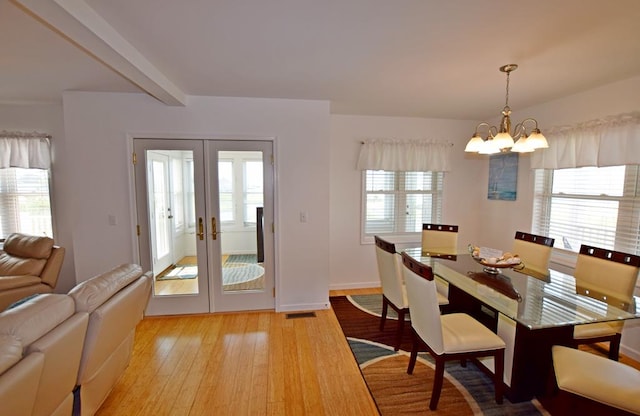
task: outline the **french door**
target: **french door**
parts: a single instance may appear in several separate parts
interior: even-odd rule
[[[136,197],[140,262],[145,270],[152,270],[154,274],[152,294],[147,311],[150,315],[180,314],[265,309],[272,309],[274,305],[273,193],[272,143],[268,141],[240,141],[153,139],[134,139]]]

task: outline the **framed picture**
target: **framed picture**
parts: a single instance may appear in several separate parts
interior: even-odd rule
[[[517,193],[518,153],[513,153],[509,152],[492,155],[490,156],[489,165],[488,200],[500,200],[515,201]]]

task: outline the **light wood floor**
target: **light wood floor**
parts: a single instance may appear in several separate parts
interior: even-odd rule
[[[101,416],[110,415],[219,415],[223,416],[262,415],[379,415],[377,410],[332,310],[315,311],[316,317],[287,319],[286,314],[271,312],[201,315],[174,317],[147,317],[138,325],[131,363],[97,414]]]
[[[117,415],[225,415],[239,416],[246,415],[335,415],[374,416],[379,414],[364,382],[332,310],[315,311],[316,317],[288,319],[285,313],[265,312],[217,314],[170,317],[147,317],[138,325],[131,363],[97,414],[98,416]],[[343,291],[331,291],[332,296],[352,294],[380,293],[379,288]],[[621,356],[621,361],[640,369],[640,363]]]

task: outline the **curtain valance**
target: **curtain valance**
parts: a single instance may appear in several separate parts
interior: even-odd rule
[[[531,155],[531,168],[555,169],[591,166],[599,167],[621,165],[635,165],[640,164],[640,112],[633,112],[590,121],[571,126],[566,126],[552,129],[544,133],[548,140],[549,148],[542,151],[537,151]]]
[[[35,133],[7,132],[0,132],[0,169],[12,167],[40,169],[49,169],[51,161],[50,152],[50,138],[47,134]]]
[[[449,143],[421,140],[368,139],[362,142],[357,165],[357,170],[378,170],[411,172],[412,171],[438,171],[445,172],[450,170],[450,162],[452,145]]]

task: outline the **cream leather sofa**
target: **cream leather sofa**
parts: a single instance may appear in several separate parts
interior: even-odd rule
[[[7,237],[0,252],[0,311],[4,310],[13,303],[30,295],[41,293],[52,293],[56,285],[65,254],[65,249],[54,245],[54,240],[44,236],[36,236],[14,233]]]
[[[151,271],[143,274],[140,266],[132,264],[125,264],[79,284],[68,293],[75,300],[76,312],[89,314],[89,323],[77,380],[76,405],[82,416],[93,415],[104,401],[118,379],[129,364],[133,347],[135,328],[143,317],[151,292],[152,276]]]
[[[89,317],[86,312],[76,312],[75,303],[70,296],[62,294],[42,294],[0,314],[0,336],[6,343],[0,353],[3,359],[10,355],[20,360],[0,375],[0,386],[5,385],[4,389],[0,388],[0,414],[45,416],[52,415],[70,415],[73,408],[73,393],[75,386]],[[35,395],[33,389],[35,376],[38,374]]]
[[[94,415],[128,365],[132,352],[135,328],[142,318],[150,296],[152,277],[150,272],[144,274],[138,265],[124,264],[79,284],[67,294],[40,294],[0,313],[0,415],[23,416],[63,415],[69,416],[73,414]]]

